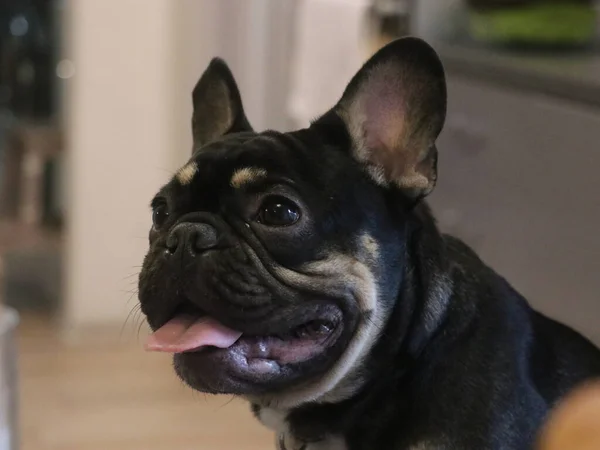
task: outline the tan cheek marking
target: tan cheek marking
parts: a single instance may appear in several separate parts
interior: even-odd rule
[[[335,403],[353,394],[361,386],[352,372],[373,346],[382,328],[386,318],[383,311],[378,308],[378,288],[375,276],[368,265],[346,255],[333,253],[325,260],[311,263],[304,267],[301,273],[281,267],[277,269],[280,277],[297,286],[314,286],[316,278],[338,285],[351,290],[360,310],[365,313],[370,312],[370,319],[362,321],[343,354],[329,371],[315,382],[269,396],[250,399],[256,403],[264,403],[282,408],[295,406],[310,401],[330,402]],[[320,287],[326,290],[326,285]]]
[[[380,255],[379,252],[379,244],[370,234],[366,233],[360,237],[360,245],[364,253],[364,256],[369,260],[373,262],[378,261]]]
[[[177,172],[176,177],[179,182],[183,185],[187,185],[192,181],[198,170],[198,166],[195,162],[191,162],[183,167]]]
[[[266,170],[259,168],[250,167],[247,167],[236,170],[232,176],[230,181],[230,185],[234,188],[239,188],[245,185],[256,181],[267,176]]]

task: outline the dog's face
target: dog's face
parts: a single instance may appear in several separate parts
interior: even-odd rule
[[[431,48],[418,39],[400,39],[378,52],[352,80],[338,104],[306,129],[288,133],[254,132],[247,121],[233,76],[222,61],[214,59],[194,89],[194,154],[154,199],[150,246],[140,277],[139,292],[142,309],[155,333],[149,338],[149,349],[174,352],[175,369],[181,378],[196,390],[214,393],[229,393],[291,405],[309,401],[338,398],[348,395],[359,384],[361,366],[397,301],[402,278],[406,240],[404,230],[410,207],[435,186],[437,153],[434,144],[445,118],[446,92],[442,65]]]

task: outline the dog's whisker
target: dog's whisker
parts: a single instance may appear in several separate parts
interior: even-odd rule
[[[233,394],[225,403],[218,408],[219,410],[227,406],[235,400],[235,396]]]
[[[130,279],[134,277],[138,277],[140,273],[139,272],[135,272],[135,273],[130,274],[122,278],[122,281],[125,281]]]
[[[123,290],[121,291],[125,294],[129,294],[132,296],[133,296],[139,293],[139,290],[136,288],[130,288],[132,289]],[[128,301],[132,300],[131,299],[131,296],[130,298]]]
[[[129,294],[129,297],[126,302],[126,305],[129,305],[133,299],[137,300],[137,297],[139,293],[140,292],[136,289],[124,293]]]
[[[137,341],[139,344],[140,340],[140,336],[141,330],[143,326],[146,322],[145,316],[143,314],[139,314],[139,324],[137,330]]]
[[[177,172],[175,172],[171,169],[166,168],[157,166],[154,166],[153,169],[167,174],[172,177],[176,175]]]
[[[134,322],[136,314],[137,314],[142,311],[141,310],[141,306],[140,304],[136,304],[131,309],[128,314],[122,326],[119,335],[119,337],[120,341],[123,337],[123,334],[127,326],[127,325],[131,318],[133,323]]]

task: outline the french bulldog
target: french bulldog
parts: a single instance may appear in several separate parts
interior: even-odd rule
[[[510,284],[481,260],[464,242],[440,232],[424,199],[435,187],[437,175],[437,138],[445,122],[447,96],[444,69],[435,51],[420,39],[408,37],[390,43],[373,55],[350,81],[337,104],[304,129],[290,132],[254,131],[246,117],[235,80],[223,59],[214,58],[193,90],[193,150],[191,158],[151,201],[153,223],[149,235],[149,247],[139,279],[139,301],[152,331],[146,349],[173,353],[175,373],[193,389],[207,393],[236,395],[247,399],[256,418],[275,432],[277,449],[286,450],[435,450],[528,449],[535,447],[539,430],[552,407],[575,386],[600,374],[600,351],[577,332],[536,312]]]

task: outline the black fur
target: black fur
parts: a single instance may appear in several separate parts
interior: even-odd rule
[[[600,351],[576,332],[532,310],[524,299],[500,276],[487,266],[463,243],[452,237],[440,235],[431,225],[433,220],[426,216],[427,223],[412,223],[411,245],[407,250],[406,279],[393,314],[382,337],[365,365],[369,382],[359,394],[343,402],[330,405],[306,405],[295,410],[288,416],[294,432],[307,441],[333,433],[344,434],[351,450],[384,449],[405,449],[422,442],[437,442],[441,449],[532,449],[538,428],[555,402],[576,385],[600,373]],[[426,289],[430,275],[441,271],[449,272],[454,286],[450,308],[435,333],[423,341],[418,323],[405,325],[413,332],[405,333],[401,324],[418,317],[418,305],[427,294]],[[428,248],[433,242],[437,250],[434,254]]]
[[[283,334],[312,318],[328,318],[336,327],[317,356],[282,366],[268,375],[238,373],[226,350],[205,350],[175,357],[177,373],[192,387],[207,392],[248,396],[257,419],[289,391],[320,381],[345,354],[357,331],[369,329],[375,339],[370,351],[356,360],[342,382],[354,388],[331,401],[327,392],[284,408],[286,432],[293,437],[300,450],[333,436],[343,439],[350,450],[392,449],[529,449],[534,445],[539,428],[555,403],[580,382],[600,375],[600,351],[579,334],[531,309],[526,300],[461,241],[440,233],[423,197],[433,188],[437,176],[435,141],[445,114],[445,88],[440,61],[426,44],[414,39],[399,40],[376,55],[355,77],[339,104],[306,129],[289,133],[253,132],[245,116],[234,79],[222,61],[213,62],[194,91],[195,152],[191,160],[198,170],[188,184],[174,178],[160,191],[152,205],[168,205],[168,221],[150,232],[150,247],[140,278],[140,302],[152,328],[160,328],[181,306],[196,308],[251,338]],[[338,272],[325,279],[306,267],[343,257],[368,269],[378,285],[376,309],[361,309],[355,288],[343,285],[345,272]],[[166,253],[168,239],[178,225],[213,227],[219,243],[208,252],[174,261]],[[275,192],[301,205],[302,219],[291,227],[266,227],[256,219],[262,200]],[[229,182],[233,173],[243,167],[260,167],[266,176],[237,191]],[[281,273],[280,267],[315,281],[305,285]],[[376,245],[368,257],[359,238],[369,236]],[[382,312],[386,319],[380,328],[367,328]],[[375,121],[369,115],[382,104]],[[399,72],[390,89],[389,76]],[[389,121],[391,129],[380,127]]]

